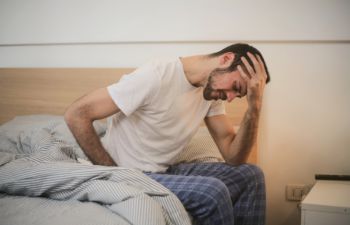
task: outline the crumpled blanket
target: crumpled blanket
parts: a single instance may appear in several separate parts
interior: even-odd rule
[[[69,139],[63,137],[71,134],[61,134],[70,131],[66,128],[63,118],[59,117],[42,122],[46,117],[21,118],[10,122],[0,127],[0,191],[9,195],[39,197],[43,197],[58,200],[74,200],[94,202],[99,204],[119,215],[131,224],[140,225],[159,225],[163,224],[170,225],[182,225],[191,224],[190,218],[181,203],[176,196],[163,186],[145,175],[141,171],[119,167],[110,167],[81,164],[77,160],[86,157],[76,143],[73,143],[74,138]],[[26,123],[21,127],[20,123],[24,118]],[[58,127],[64,128],[58,131]],[[104,132],[96,131],[100,134]]]

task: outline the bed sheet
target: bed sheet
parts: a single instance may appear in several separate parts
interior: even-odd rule
[[[102,206],[92,202],[82,202],[75,200],[70,200],[62,201],[39,197],[15,196],[4,194],[0,194],[0,225],[22,225],[26,224],[47,225],[47,224],[54,225],[59,225],[63,224],[70,225],[76,224],[93,225],[101,224],[120,225],[131,225],[126,220]]]
[[[47,116],[36,116],[32,117],[21,117],[0,126],[0,193],[0,224],[123,224],[157,225],[166,224],[177,224],[182,225],[191,224],[189,216],[176,196],[164,187],[139,171],[120,167],[109,167],[93,165],[86,165],[78,163],[78,159],[86,157],[75,142],[61,117],[51,118]],[[103,128],[96,133],[103,134]]]

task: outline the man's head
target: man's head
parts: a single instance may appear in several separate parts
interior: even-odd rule
[[[247,74],[247,69],[241,59],[242,55],[246,59],[254,70],[254,65],[250,58],[247,54],[249,52],[255,55],[259,55],[264,64],[267,75],[266,83],[270,82],[270,76],[266,64],[262,55],[257,49],[247,44],[238,43],[240,44],[234,44],[225,48],[218,52],[208,55],[209,58],[219,57],[225,67],[215,68],[209,75],[208,81],[203,93],[204,98],[207,100],[215,100],[219,99],[226,100],[230,102],[236,97],[242,97],[246,95],[247,91],[247,86],[246,82],[242,77],[240,73],[237,68],[239,65]]]

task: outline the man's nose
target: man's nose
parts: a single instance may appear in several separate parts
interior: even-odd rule
[[[230,102],[237,96],[232,92],[228,92],[226,93],[227,99],[227,101]]]

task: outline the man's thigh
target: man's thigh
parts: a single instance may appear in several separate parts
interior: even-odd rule
[[[194,197],[200,197],[200,195],[210,194],[214,192],[223,191],[219,189],[223,186],[225,186],[220,180],[212,177],[197,176],[185,175],[178,175],[159,173],[145,173],[150,177],[160,183],[167,188],[177,195],[180,200],[185,204],[190,198],[192,202]]]
[[[200,176],[216,178],[222,181],[228,188],[230,192],[231,197],[233,201],[238,197],[242,190],[246,188],[248,184],[252,182],[256,182],[264,184],[264,177],[263,173],[257,166],[249,164],[243,164],[238,166],[234,166],[224,163],[215,163],[184,163],[172,166],[167,170],[168,175],[169,174],[187,176]]]
[[[179,175],[175,175],[160,173],[145,173],[150,177],[163,185],[175,194],[183,204],[186,209],[192,216],[200,221],[205,220],[212,215],[216,215],[216,220],[233,220],[232,207],[232,203],[230,199],[230,194],[225,184],[217,178],[198,176]]]

